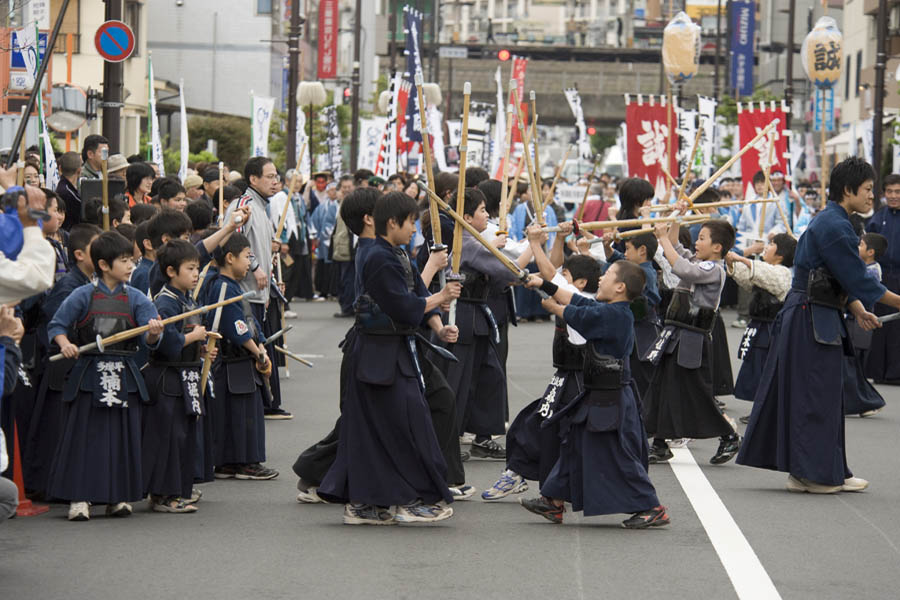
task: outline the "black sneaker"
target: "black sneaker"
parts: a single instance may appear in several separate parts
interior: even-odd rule
[[[286,420],[293,419],[292,413],[280,408],[273,408],[269,409],[264,409],[264,418],[268,420]]]
[[[710,464],[718,465],[726,463],[732,459],[738,452],[741,446],[741,438],[737,435],[727,438],[721,438],[717,453],[709,460]]]
[[[488,438],[487,440],[481,441],[476,440],[472,442],[470,452],[472,457],[480,458],[501,459],[506,459],[506,451],[504,447],[492,439]]]
[[[279,475],[278,471],[266,467],[259,463],[250,463],[252,464],[238,465],[235,470],[235,478],[242,480],[270,480],[275,478]]]
[[[649,453],[649,458],[648,462],[651,464],[655,464],[669,461],[674,456],[671,450],[667,444],[658,444],[654,443],[650,448]]]
[[[555,524],[561,524],[563,521],[563,513],[566,511],[564,505],[558,506],[554,504],[548,499],[543,496],[533,498],[522,498],[518,501],[525,509],[532,513],[537,514],[545,518]]]
[[[743,424],[749,424],[750,419],[750,415],[747,415],[739,417],[739,421]]]
[[[232,465],[223,465],[215,467],[214,472],[214,477],[217,479],[228,479],[235,478],[236,472],[236,467]]]
[[[460,456],[461,462],[466,462],[471,459],[471,455],[469,451],[461,451],[461,455]]]
[[[631,529],[643,529],[643,528],[664,526],[669,524],[670,520],[668,516],[666,507],[661,505],[651,509],[637,513],[622,523],[623,527]]]
[[[715,401],[717,405],[720,409],[725,409],[726,407],[726,403],[722,401],[721,401],[716,398]]]

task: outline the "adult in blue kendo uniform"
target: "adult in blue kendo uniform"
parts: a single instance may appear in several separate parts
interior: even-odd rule
[[[892,292],[900,294],[900,174],[891,174],[885,178],[883,183],[886,205],[874,214],[866,227],[867,232],[879,233],[887,238],[888,242],[887,250],[879,260],[882,270],[882,283]],[[883,325],[884,327],[873,332],[871,344],[866,361],[866,377],[874,379],[877,383],[900,384],[900,320]],[[891,314],[895,309],[883,304],[876,304],[874,312],[878,315]]]
[[[871,207],[874,172],[869,164],[856,156],[837,164],[830,174],[830,203],[812,222],[799,241],[795,256],[793,284],[773,327],[771,347],[737,463],[790,473],[786,489],[795,492],[828,493],[865,490],[869,482],[853,476],[846,462],[843,407],[844,400],[842,363],[845,353],[853,353],[842,316],[845,305],[865,330],[879,326],[875,316],[863,307],[877,301],[900,309],[900,297],[866,274],[866,268],[858,253],[858,239],[849,220],[852,212],[865,212]]]

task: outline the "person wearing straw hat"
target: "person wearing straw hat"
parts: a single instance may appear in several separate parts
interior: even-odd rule
[[[125,172],[129,165],[129,164],[125,156],[121,154],[114,154],[109,157],[107,167],[107,171],[109,179],[121,180],[125,180]]]

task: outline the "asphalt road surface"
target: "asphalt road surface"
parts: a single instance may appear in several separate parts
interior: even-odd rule
[[[476,500],[454,504],[454,518],[431,526],[349,527],[341,524],[342,506],[298,504],[291,465],[299,452],[330,430],[337,415],[338,344],[350,322],[333,318],[335,302],[294,305],[301,315],[289,337],[290,348],[316,362],[314,370],[293,364],[283,385],[284,405],[296,415],[292,421],[267,421],[268,465],[281,471],[281,477],[269,482],[223,481],[206,484],[199,512],[185,515],[153,513],[141,502],[130,519],[104,518],[100,506],[89,523],[69,523],[64,505],[54,505],[47,515],[12,520],[0,525],[0,595],[1,599],[214,598],[355,598],[378,599],[425,598],[696,598],[704,600],[735,598],[897,598],[900,594],[900,522],[895,511],[900,497],[899,388],[879,387],[889,405],[873,418],[847,418],[848,459],[855,474],[872,481],[866,493],[821,496],[788,494],[784,489],[786,475],[727,464],[709,466],[718,440],[695,440],[669,465],[651,466],[651,477],[673,521],[667,528],[631,532],[620,527],[621,516],[583,518],[567,513],[564,526],[555,526],[521,509],[515,496],[490,504]],[[542,393],[552,372],[549,353],[553,326],[537,322],[510,330],[509,398],[512,414]],[[468,481],[481,491],[493,482],[504,463],[474,459],[466,463]],[[727,397],[728,413],[735,418],[748,413],[750,404]],[[728,328],[733,355],[741,330]]]

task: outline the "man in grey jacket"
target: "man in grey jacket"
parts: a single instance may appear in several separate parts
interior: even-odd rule
[[[245,165],[244,178],[250,184],[242,197],[231,203],[226,212],[226,222],[238,207],[249,206],[251,211],[249,221],[238,231],[249,239],[251,251],[250,271],[241,283],[242,290],[258,292],[249,301],[255,318],[262,324],[264,335],[268,336],[279,329],[277,307],[269,300],[279,301],[271,297],[273,252],[280,250],[280,243],[276,243],[274,228],[268,214],[269,198],[280,190],[280,180],[275,165],[268,157],[252,157]],[[270,380],[271,397],[266,399],[265,413],[267,418],[286,419],[293,418],[290,413],[280,408],[281,403],[278,370],[274,368]],[[273,365],[278,365],[280,358],[270,344],[267,348]]]

